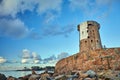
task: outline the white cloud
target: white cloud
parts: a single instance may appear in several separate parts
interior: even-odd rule
[[[40,60],[34,60],[34,62],[35,64],[40,63]]]
[[[24,59],[28,59],[31,58],[30,51],[27,49],[23,49],[22,53],[23,52],[22,58]]]
[[[9,0],[2,0],[0,4],[0,16],[9,16],[9,15],[13,17],[16,17],[16,14],[20,12],[25,13],[23,12],[27,10],[33,12],[31,11],[36,10],[37,13],[40,14],[46,13],[48,11],[53,10],[57,12],[59,12],[61,9],[62,0],[11,0],[13,1]]]
[[[58,60],[65,58],[69,56],[69,54],[65,52],[63,52],[59,54],[57,58],[58,58]]]
[[[0,15],[3,16],[10,15],[14,17],[15,17],[15,16],[19,10],[17,6],[18,6],[19,0],[11,0],[13,1],[9,0],[2,0],[1,4],[0,5]]]
[[[35,7],[35,1],[33,0],[11,0],[13,1],[9,0],[3,0],[0,5],[0,12],[1,14],[0,15],[3,16],[9,16],[9,15],[13,17],[16,17],[16,14],[20,12],[24,13],[24,11],[29,10],[29,11],[33,11],[33,10]]]
[[[18,6],[21,12],[24,13],[24,11],[28,10],[32,12],[34,9],[36,4],[35,0],[19,0],[20,2],[19,1],[19,6]]]
[[[5,58],[1,57],[0,58],[0,64],[3,63],[5,63],[7,60]]]
[[[40,54],[39,56],[36,52],[32,52],[32,55],[33,59],[37,59],[40,60],[41,59]]]
[[[21,61],[21,63],[29,63],[29,59],[24,59],[24,57]]]
[[[30,62],[31,54],[30,56],[30,51],[27,49],[23,49],[22,52],[22,56],[21,63],[29,63]]]
[[[87,16],[85,17],[91,16],[89,17],[94,16],[95,17],[102,16],[104,14],[108,14],[111,8],[112,4],[114,1],[115,0],[103,0],[105,1],[101,0],[69,0],[70,4],[70,9],[74,10],[75,12],[78,8],[79,11],[80,9],[82,13],[83,12],[84,15],[85,13],[84,17]]]
[[[20,38],[24,37],[28,34],[29,30],[28,29],[22,21],[18,19],[0,19],[0,36],[5,36],[9,37]]]
[[[34,64],[41,63],[39,62],[43,60],[41,58],[40,55],[35,52],[31,52],[33,53],[31,54],[30,50],[26,49],[23,49],[22,52],[22,56],[21,63],[36,63]]]
[[[46,23],[44,24],[48,24],[50,22],[54,21],[56,17],[57,19],[58,15],[48,12],[49,13],[46,13],[44,22]]]
[[[38,3],[38,7],[37,11],[40,15],[42,13],[46,13],[46,11],[55,10],[53,11],[59,12],[61,9],[62,0],[38,0],[37,3]]]
[[[39,56],[36,52],[32,52],[32,56],[34,64],[35,63],[39,63],[41,60],[40,54]]]
[[[24,14],[25,11],[29,11],[33,12],[33,11],[39,15],[43,15],[44,19],[43,22],[48,23],[54,21],[57,17],[61,11],[62,3],[63,0],[11,0],[13,1],[9,0],[1,0],[0,3],[0,18],[1,16],[0,23],[0,36],[4,36],[16,38],[21,38],[22,36],[22,38],[26,36],[27,35],[29,31],[27,27],[24,23],[24,22],[19,19],[17,15],[19,14],[17,13],[21,13]],[[42,38],[37,34],[32,34],[32,36],[29,36],[36,39]],[[8,18],[9,16],[9,20]]]

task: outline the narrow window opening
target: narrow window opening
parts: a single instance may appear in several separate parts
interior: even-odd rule
[[[79,32],[80,30],[80,26],[78,24],[77,28]]]
[[[87,29],[87,34],[89,32]]]
[[[98,44],[98,39],[97,42]]]
[[[94,40],[91,40],[91,44],[93,41]]]
[[[86,28],[89,29],[89,27]]]
[[[89,35],[88,38],[90,38]]]
[[[84,42],[87,43],[87,41]]]

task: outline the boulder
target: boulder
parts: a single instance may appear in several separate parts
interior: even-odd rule
[[[36,74],[32,74],[29,78],[28,80],[39,80],[40,76]]]
[[[47,73],[43,73],[45,74],[42,74],[40,80],[51,80],[50,77],[51,76]]]
[[[19,78],[22,80],[28,80],[31,75],[30,73],[29,75],[27,75]]]
[[[118,76],[119,79],[120,77],[120,71],[117,76]]]
[[[7,79],[5,75],[0,73],[0,80],[6,80]]]
[[[19,80],[17,78],[10,76],[6,79],[9,80]]]
[[[96,77],[96,73],[92,70],[89,70],[85,73],[91,78],[92,78]]]
[[[79,71],[79,76],[80,78],[84,78],[88,77],[88,74],[87,74],[80,72]]]
[[[91,78],[90,78],[86,78],[83,80],[95,80]]]

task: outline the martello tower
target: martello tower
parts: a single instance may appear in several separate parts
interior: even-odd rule
[[[80,40],[80,45],[79,43],[80,52],[92,50],[98,49],[102,49],[102,46],[99,32],[100,26],[100,24],[95,21],[88,21],[84,22],[78,25],[78,29],[80,36],[79,34]]]

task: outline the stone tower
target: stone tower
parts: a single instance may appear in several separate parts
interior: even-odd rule
[[[100,24],[94,21],[87,21],[85,22],[84,22],[79,25],[78,24],[78,29],[80,36],[79,34],[80,40],[80,45],[79,43],[80,52],[92,50],[98,49],[102,49],[102,46],[99,32],[100,26]]]

